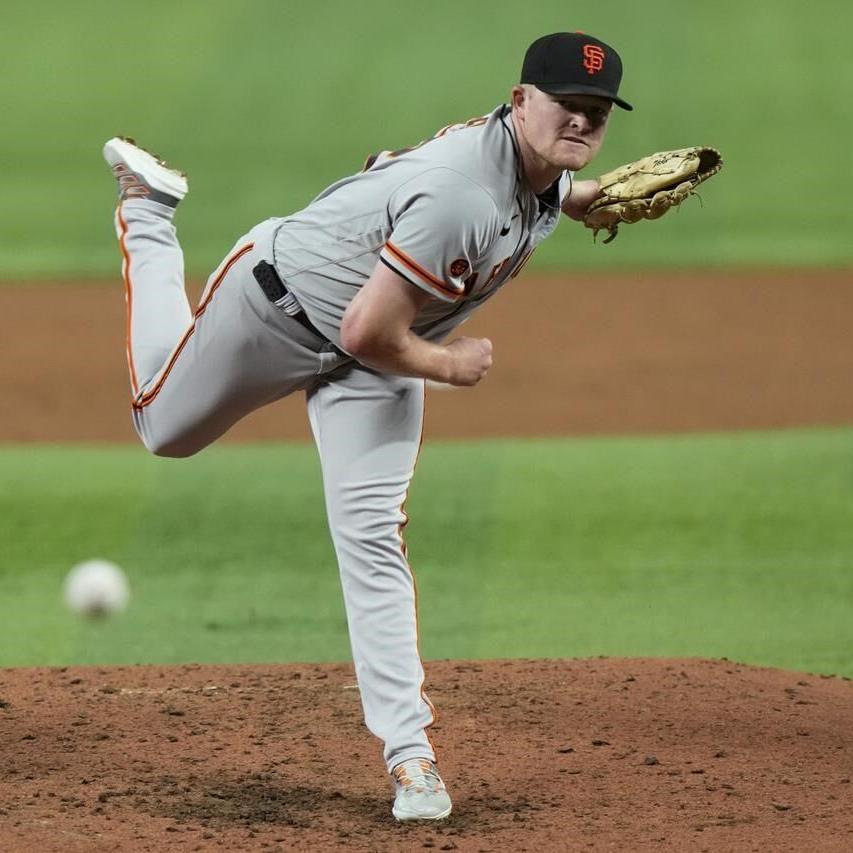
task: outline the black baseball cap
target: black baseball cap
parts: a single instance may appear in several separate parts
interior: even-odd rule
[[[617,52],[607,44],[592,36],[580,32],[572,33],[561,32],[543,36],[532,43],[526,52],[522,68],[520,83],[532,84],[541,90],[550,94],[577,94],[594,95],[609,99],[625,110],[633,110],[632,106],[617,95],[622,73],[622,62]]]

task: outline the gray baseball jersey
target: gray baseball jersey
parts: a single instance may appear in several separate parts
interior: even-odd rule
[[[346,307],[380,261],[433,296],[415,320],[414,332],[438,341],[517,274],[538,243],[552,232],[572,176],[565,174],[540,198],[524,183],[509,109],[502,105],[487,116],[447,128],[411,150],[379,153],[362,172],[332,185],[303,210],[291,216],[265,220],[240,239],[210,277],[197,309],[191,310],[185,294],[182,253],[173,220],[177,200],[164,197],[155,184],[158,177],[174,181],[153,158],[127,143],[108,142],[104,153],[119,180],[120,200],[116,215],[128,309],[127,348],[133,394],[133,423],[146,448],[161,456],[188,456],[209,445],[251,411],[300,390],[306,393],[309,417],[321,461],[328,518],[340,570],[354,663],[367,726],[383,742],[387,769],[412,758],[436,759],[427,731],[435,713],[422,688],[424,676],[418,645],[415,586],[401,532],[407,520],[403,508],[421,441],[424,383],[421,379],[386,375],[362,366],[340,350],[340,326]],[[271,263],[289,291],[275,299],[269,287]]]
[[[410,149],[383,152],[368,159],[365,170],[330,186],[302,211],[282,219],[274,240],[274,263],[280,275],[318,330],[339,346],[341,318],[357,290],[366,282],[378,260],[436,298],[422,309],[411,330],[428,340],[440,340],[520,271],[538,244],[556,228],[560,213],[560,205],[572,182],[568,172],[540,198],[523,181],[513,125],[506,105],[485,116],[441,129],[434,137]]]

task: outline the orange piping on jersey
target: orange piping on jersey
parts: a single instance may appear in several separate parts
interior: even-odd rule
[[[448,285],[421,267],[411,258],[404,253],[389,241],[385,245],[389,252],[408,268],[443,292],[456,298],[462,294],[457,290],[453,289]]]
[[[511,279],[514,279],[520,273],[532,256],[535,250],[535,247],[526,252],[519,263],[513,271],[510,276]]]
[[[416,577],[408,561],[408,550],[403,535],[403,531],[409,520],[405,510],[405,506],[408,496],[408,488],[399,509],[403,516],[403,520],[398,527],[397,532],[404,561],[412,579],[414,595],[416,646],[418,656],[421,660],[420,642],[418,622],[418,591]],[[424,728],[424,732],[433,751],[435,754],[435,746],[427,730],[433,726],[438,721],[438,714],[435,707],[426,695],[424,688],[425,675],[419,686],[419,694],[432,713],[432,719]],[[422,408],[422,415],[419,444],[413,469],[413,474],[418,462],[423,444],[424,422],[426,391],[425,383],[423,383],[423,390],[424,402]]]
[[[432,141],[439,138],[455,125],[449,125],[444,127],[431,137],[421,141],[414,145],[392,151],[386,152],[388,157],[392,159],[417,150]]]
[[[132,393],[135,397],[138,392],[138,382],[132,355],[131,339],[132,319],[132,287],[130,275],[130,256],[126,246],[125,239],[127,232],[127,224],[121,213],[121,204],[120,202],[115,213],[120,227],[119,244],[123,260],[122,265],[122,275],[125,289],[126,309],[126,350]]]
[[[507,257],[500,262],[494,265],[491,272],[482,289],[485,290],[492,284],[511,260],[511,257]]]
[[[377,161],[383,152],[380,152],[368,155],[365,160],[361,171],[364,172],[368,171]]]
[[[161,389],[170,372],[195,330],[197,322],[205,310],[225,276],[237,260],[254,248],[254,243],[249,243],[238,250],[228,259],[220,272],[210,286],[195,313],[193,322],[174,351],[167,365],[161,374],[156,384],[133,403],[133,408],[142,409],[153,401]]]
[[[362,172],[366,171],[383,153],[390,159],[410,153],[416,150],[430,142],[440,138],[448,132],[478,126],[484,124],[488,121],[489,116],[481,116],[469,120],[463,124],[460,123],[448,125],[442,128],[431,137],[420,142],[415,145],[391,151],[384,151],[379,154],[368,157],[362,170]]]

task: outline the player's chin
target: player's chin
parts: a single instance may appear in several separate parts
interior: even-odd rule
[[[578,143],[565,141],[561,143],[555,157],[555,165],[558,165],[561,169],[573,171],[578,171],[585,167],[593,158],[595,153],[590,147],[582,143]]]

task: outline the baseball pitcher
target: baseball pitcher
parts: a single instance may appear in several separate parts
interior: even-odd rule
[[[134,425],[144,445],[158,456],[185,457],[204,449],[250,411],[302,390],[321,461],[328,519],[340,570],[354,664],[367,726],[383,743],[386,766],[397,789],[392,814],[399,821],[443,819],[451,813],[451,801],[439,774],[428,730],[436,714],[426,694],[418,643],[415,584],[406,556],[403,507],[421,440],[425,378],[462,387],[480,383],[492,365],[492,342],[464,336],[445,342],[456,327],[516,276],[539,244],[556,229],[561,213],[615,236],[618,223],[657,217],[691,193],[693,186],[719,166],[710,149],[694,150],[657,155],[598,180],[573,179],[601,149],[613,105],[632,109],[618,94],[623,65],[615,50],[595,37],[578,33],[556,33],[536,40],[525,54],[520,83],[512,88],[511,100],[483,116],[444,128],[414,147],[370,156],[361,171],[328,187],[302,211],[265,220],[239,239],[209,279],[194,312],[185,295],[182,254],[172,217],[188,190],[186,177],[126,138],[108,140],[103,153],[119,183],[119,201],[115,216],[127,303],[127,349]]]

